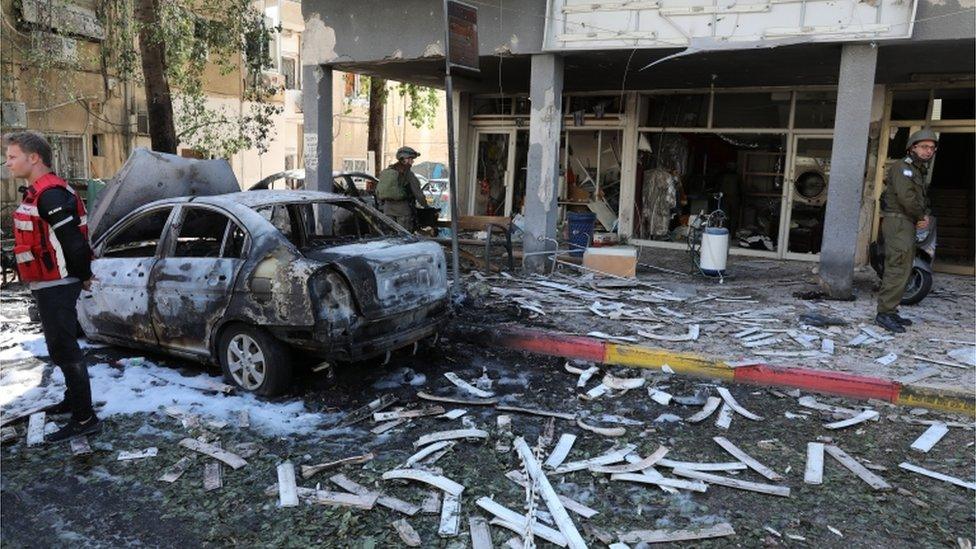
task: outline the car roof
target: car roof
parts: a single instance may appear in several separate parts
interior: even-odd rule
[[[255,190],[196,197],[188,196],[164,199],[147,204],[147,207],[161,205],[187,203],[205,204],[228,207],[239,205],[254,208],[281,203],[289,203],[326,200],[341,202],[347,202],[353,199],[340,194],[303,190]]]

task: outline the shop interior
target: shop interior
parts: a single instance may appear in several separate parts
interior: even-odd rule
[[[728,133],[641,132],[638,143],[638,163],[636,187],[635,234],[641,239],[677,242],[686,241],[691,217],[721,208],[726,214],[726,226],[734,236],[733,245],[773,252],[778,249],[783,188],[787,162],[787,136],[782,134]],[[822,225],[822,213],[817,222]]]

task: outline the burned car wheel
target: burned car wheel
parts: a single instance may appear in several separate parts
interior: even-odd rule
[[[273,396],[284,392],[291,382],[292,374],[288,348],[283,344],[262,330],[242,324],[234,324],[226,329],[221,337],[218,353],[225,379],[244,390],[265,396]]]

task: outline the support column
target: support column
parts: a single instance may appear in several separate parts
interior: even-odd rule
[[[853,273],[865,176],[865,169],[877,55],[877,48],[872,44],[844,44],[841,56],[834,133],[819,273],[821,286],[834,299],[849,299],[853,294]]]
[[[306,176],[305,181],[305,188],[311,190],[331,192],[332,188],[333,142],[333,107],[332,98],[333,72],[328,65],[303,65],[302,70],[302,93],[304,124],[304,152]]]
[[[549,257],[544,255],[529,255],[537,252],[554,250],[558,207],[559,146],[562,116],[563,58],[553,54],[532,55],[531,66],[530,95],[531,105],[525,205],[525,234],[523,240],[526,270],[540,273],[544,270]]]

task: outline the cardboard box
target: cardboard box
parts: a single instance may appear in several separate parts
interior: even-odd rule
[[[622,277],[636,277],[637,249],[629,246],[613,246],[607,247],[588,248],[584,253],[583,260],[583,266],[589,269]]]

